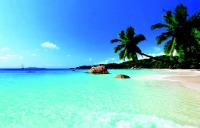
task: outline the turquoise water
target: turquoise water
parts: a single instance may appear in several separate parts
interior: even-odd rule
[[[110,74],[106,75],[95,75],[87,73],[87,70],[78,70],[74,72],[70,70],[35,70],[30,72],[24,71],[0,70],[0,128],[196,128],[200,127],[200,93],[194,90],[189,89],[180,83],[161,79],[150,79],[154,77],[158,78],[161,76],[172,76],[173,73],[154,70],[109,70]],[[116,74],[120,74],[122,73],[131,76],[131,79],[122,80],[114,78]]]

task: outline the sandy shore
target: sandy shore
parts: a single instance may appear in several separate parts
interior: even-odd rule
[[[168,79],[179,81],[186,82],[188,82],[200,84],[200,76],[176,76],[172,77],[168,77]]]
[[[180,69],[176,70],[165,70],[165,71],[173,73],[171,74],[173,75],[164,77],[164,79],[174,81],[178,81],[182,83],[187,87],[191,89],[193,89],[199,92],[200,92],[200,71],[198,70],[189,70],[191,69],[185,70]]]

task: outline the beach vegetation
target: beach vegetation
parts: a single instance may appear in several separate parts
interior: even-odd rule
[[[119,52],[119,59],[121,60],[125,60],[127,57],[127,59],[132,61],[133,62],[137,62],[138,59],[137,54],[141,55],[141,56],[145,55],[143,56],[152,57],[147,55],[143,53],[142,53],[141,49],[138,46],[138,44],[142,41],[146,40],[144,35],[142,34],[136,34],[134,28],[131,26],[127,28],[126,31],[122,30],[119,34],[119,38],[118,38],[111,40],[111,44],[112,43],[120,42],[120,44],[115,47],[114,50],[115,53]]]
[[[125,61],[121,63],[104,64],[109,69],[128,69],[133,67],[133,65],[137,65],[137,68],[156,68],[179,69],[195,69],[193,68],[199,69],[200,63],[200,11],[198,11],[193,15],[189,17],[187,9],[182,3],[176,6],[174,11],[168,10],[163,10],[165,14],[162,16],[164,23],[157,23],[151,26],[151,30],[160,29],[164,29],[161,34],[156,37],[156,41],[157,45],[164,44],[164,51],[165,55],[153,57],[143,53],[141,49],[137,46],[140,42],[146,40],[144,34],[136,34],[134,28],[130,26],[125,30],[127,31],[122,30],[119,34],[118,38],[111,40],[111,43],[119,43],[114,49],[114,53],[119,53],[119,59]],[[150,57],[147,59],[138,60],[137,54],[143,56]],[[88,68],[92,66],[83,66],[77,68]]]
[[[165,43],[164,48],[164,52],[166,55],[170,55],[171,57],[175,54],[175,52],[178,57],[178,61],[184,63],[191,63],[191,58],[192,58],[198,54],[199,58],[200,58],[199,54],[200,46],[200,19],[200,13],[198,12],[190,17],[189,16],[187,12],[187,8],[182,4],[178,4],[180,5],[177,5],[174,11],[175,12],[164,10],[165,14],[163,15],[163,19],[165,23],[158,23],[151,26],[152,31],[153,30],[158,29],[165,29],[165,31],[160,34],[160,35],[156,37],[157,45],[159,45],[163,43]],[[193,58],[193,62],[196,61],[200,61],[196,59],[195,58],[195,61]]]
[[[164,55],[160,55],[162,56],[158,56],[154,57],[154,59],[159,60],[164,60],[162,61],[152,61],[152,59],[144,59],[138,60],[138,61],[134,63],[130,60],[131,61],[126,61],[119,63],[114,63],[104,64],[107,69],[129,69],[133,67],[133,63],[135,65],[137,65],[137,69],[146,68],[150,69],[154,68],[159,69],[199,69],[199,64],[197,63],[190,63],[192,64],[184,63],[177,63],[178,59],[178,56],[172,56],[172,57]],[[89,69],[94,66],[98,66],[99,64],[97,65],[85,65],[77,67],[77,69]]]

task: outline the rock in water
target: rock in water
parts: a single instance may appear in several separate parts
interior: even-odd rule
[[[95,66],[97,67],[92,67],[89,71],[89,73],[92,73],[97,74],[95,73],[100,74],[108,74],[108,72],[105,66]]]
[[[124,79],[131,78],[127,75],[121,74],[119,74],[115,76],[115,78],[119,78]]]

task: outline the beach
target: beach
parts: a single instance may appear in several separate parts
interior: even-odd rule
[[[172,81],[176,81],[181,83],[185,85],[187,87],[191,89],[193,89],[199,92],[200,92],[200,71],[198,70],[192,69],[194,70],[190,69],[179,69],[167,70],[169,69],[165,70],[165,69],[162,71],[171,72],[174,74],[171,76],[167,76],[163,77],[163,79]]]

